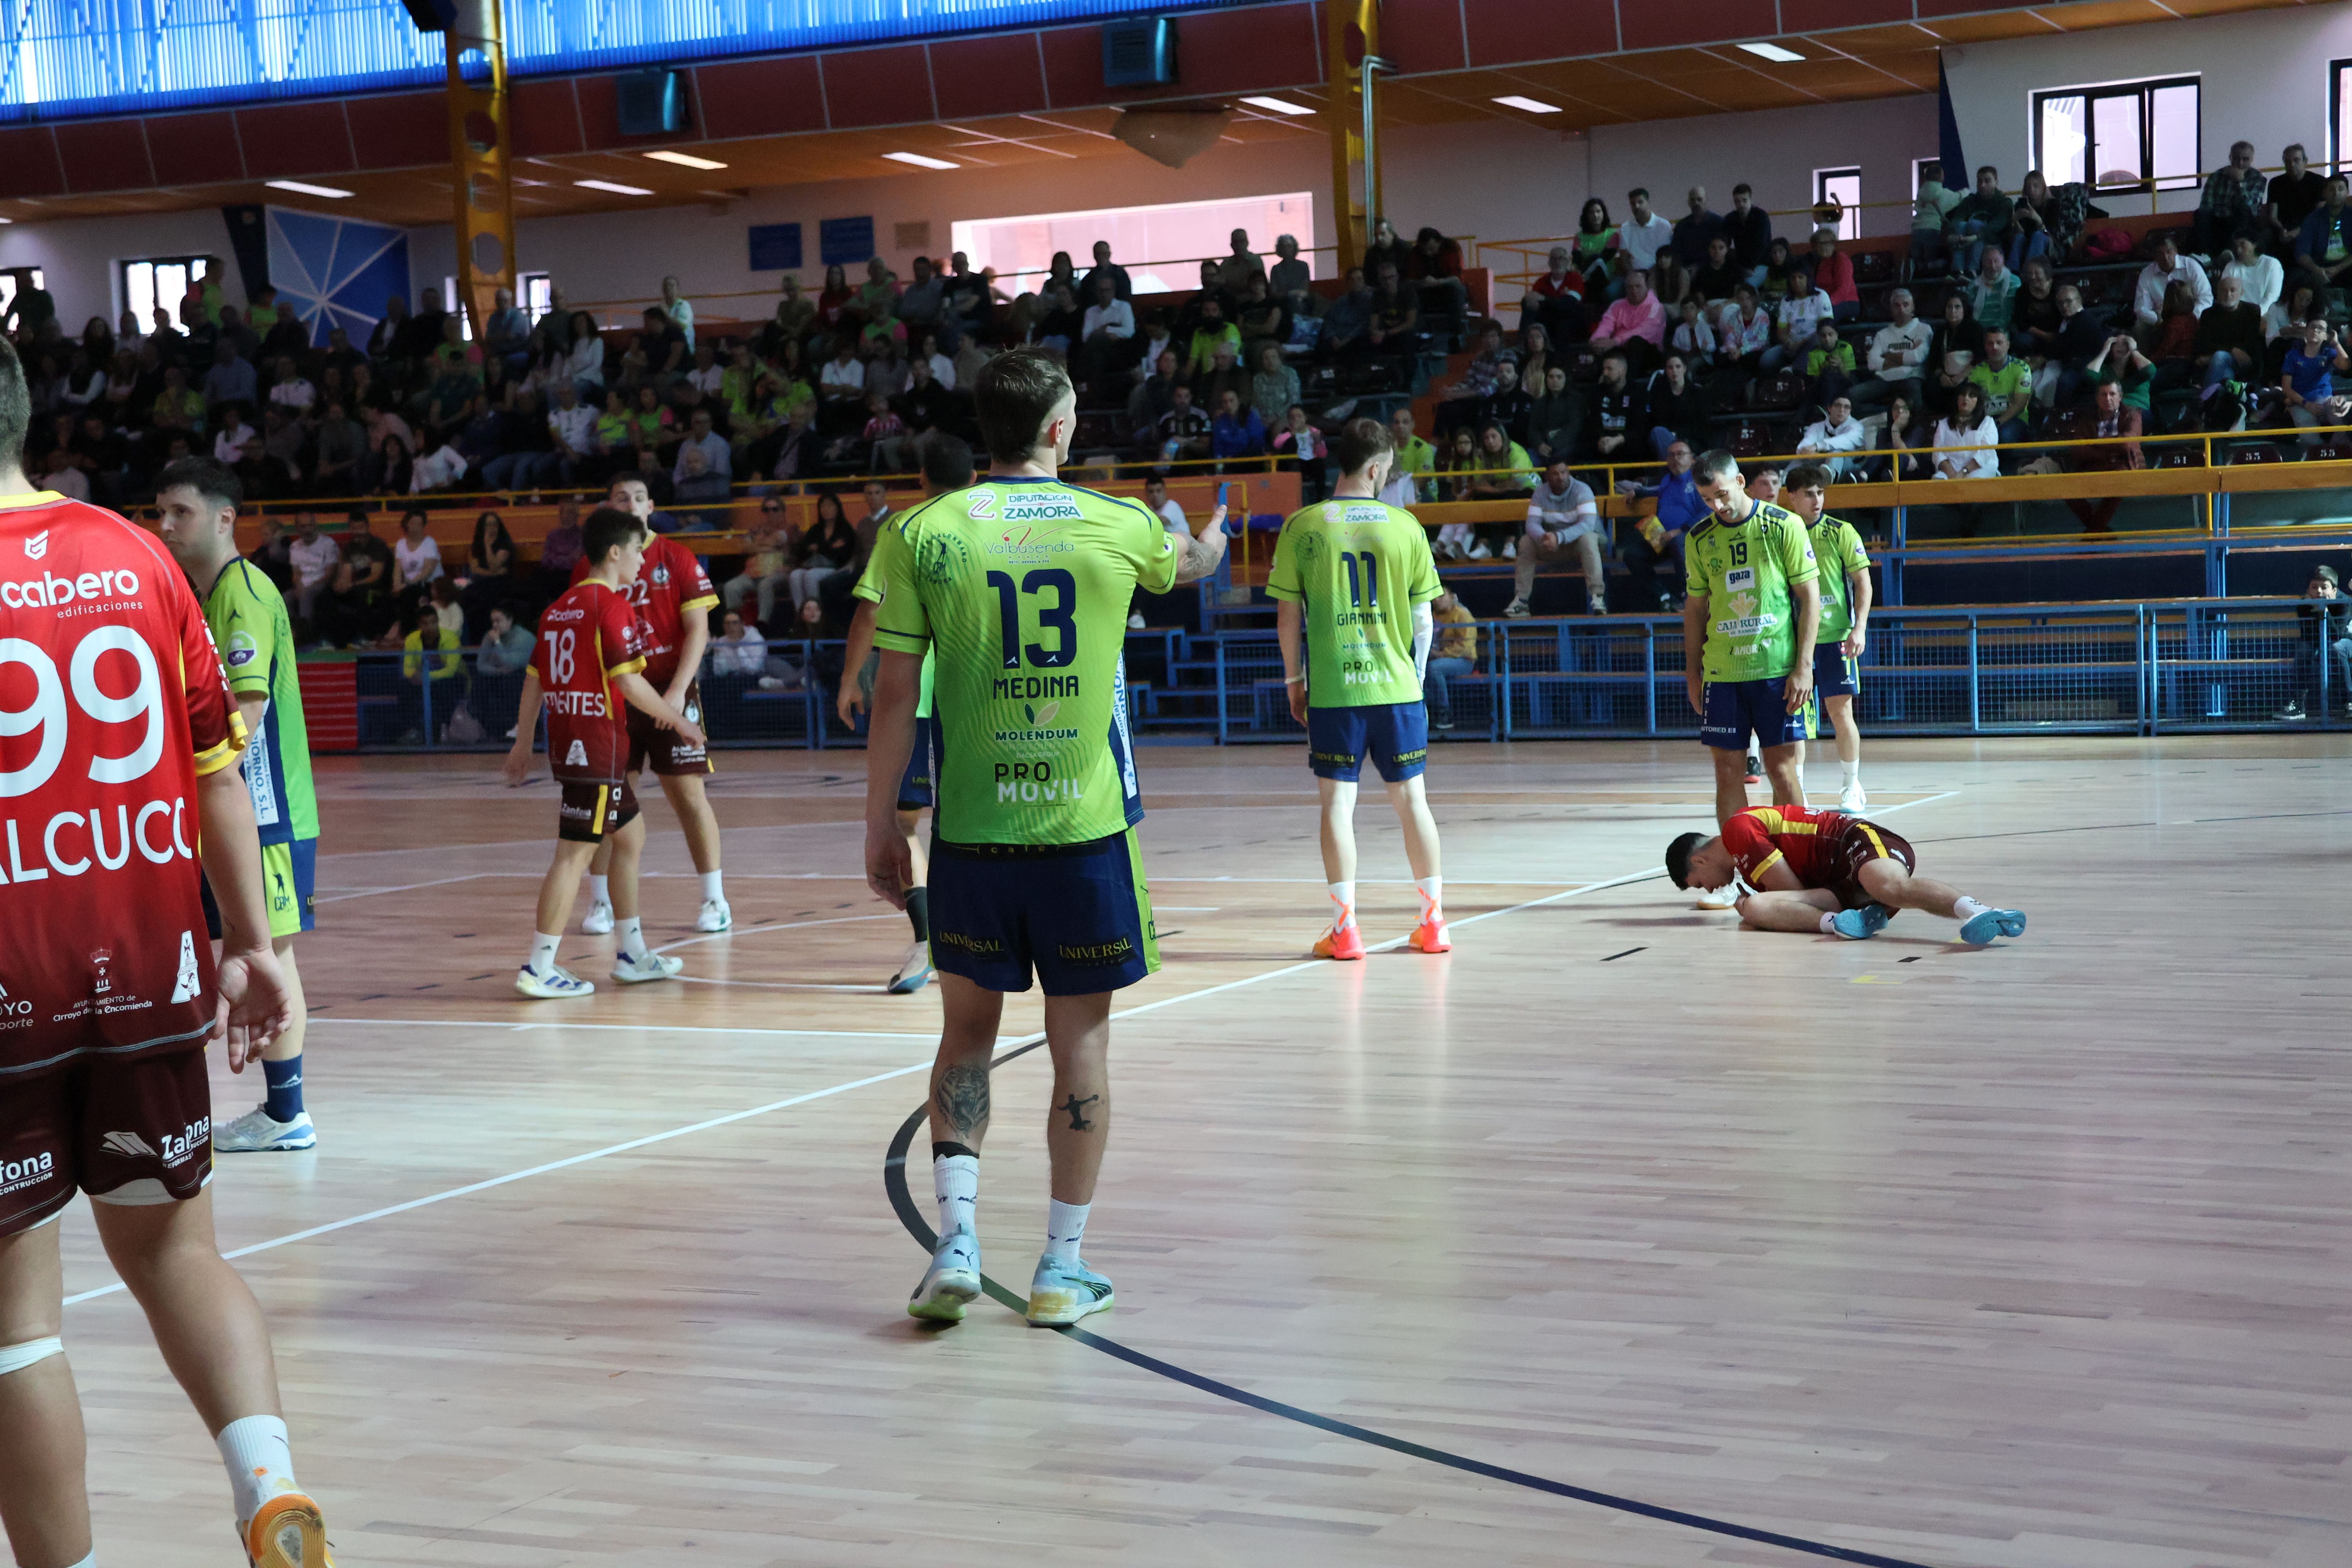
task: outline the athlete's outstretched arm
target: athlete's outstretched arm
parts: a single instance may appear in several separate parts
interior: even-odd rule
[[[915,884],[908,838],[898,828],[897,808],[900,782],[913,748],[921,656],[884,648],[878,664],[868,728],[866,857],[868,884],[877,895],[898,909],[905,909],[907,890]]]
[[[1200,535],[1184,539],[1182,557],[1175,579],[1178,584],[1198,581],[1213,574],[1225,554],[1228,542],[1223,526],[1227,512],[1226,507],[1221,504],[1213,510],[1202,525]]]
[[[647,713],[663,725],[695,745],[705,744],[706,738],[700,728],[689,720],[637,672],[632,671],[613,677],[614,685],[628,704]]]
[[[239,768],[231,764],[201,776],[197,785],[199,858],[221,916],[223,943],[216,980],[218,1005],[212,1038],[226,1038],[230,1068],[240,1072],[247,1060],[258,1058],[269,1040],[292,1026],[292,1010],[283,973],[273,952],[266,906],[260,850],[249,789]]]
[[[542,700],[542,691],[536,667],[525,667],[525,680],[519,704],[514,742],[502,766],[502,775],[509,787],[520,786],[530,775],[539,716]]]

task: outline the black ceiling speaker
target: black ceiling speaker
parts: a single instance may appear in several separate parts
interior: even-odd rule
[[[1109,87],[1170,85],[1178,82],[1176,23],[1172,17],[1152,17],[1108,22],[1102,26],[1105,84]]]
[[[655,68],[622,74],[616,78],[618,129],[624,135],[643,136],[676,133],[688,128],[683,78],[676,71]]]

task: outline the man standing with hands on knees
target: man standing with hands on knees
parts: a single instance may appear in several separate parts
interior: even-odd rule
[[[1066,1325],[1114,1304],[1113,1285],[1079,1254],[1111,1118],[1108,1058],[1111,995],[1159,968],[1156,937],[1134,830],[1142,810],[1127,718],[1122,656],[1129,604],[1138,587],[1158,594],[1212,574],[1224,554],[1223,509],[1212,512],[1199,539],[1175,535],[1147,508],[1060,482],[1076,423],[1076,398],[1065,370],[1047,352],[1017,348],[990,362],[974,380],[975,411],[992,463],[981,483],[925,500],[877,537],[870,575],[879,655],[868,740],[866,858],[869,886],[901,909],[915,875],[898,813],[925,655],[937,646],[929,940],[945,1016],[929,1108],[940,1227],[931,1262],[906,1307],[915,1318],[954,1322],[982,1288],[975,1219],[980,1149],[991,1118],[990,1070],[1005,994],[1041,984],[1054,1082],[1046,1137],[1052,1181],[1045,1247],[1034,1275],[1026,1315],[1037,1325]]]
[[[1735,456],[1717,448],[1700,457],[1693,471],[1697,490],[1713,514],[1690,531],[1685,546],[1687,593],[1683,612],[1686,693],[1701,721],[1701,738],[1712,760],[1718,825],[1747,808],[1744,759],[1749,732],[1756,735],[1776,805],[1803,805],[1798,773],[1800,743],[1814,734],[1813,660],[1821,612],[1818,570],[1805,524],[1796,514],[1746,491]],[[1699,908],[1730,909],[1736,900],[1727,886],[1702,893]]]

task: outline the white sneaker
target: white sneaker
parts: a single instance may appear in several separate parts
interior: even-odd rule
[[[1129,628],[1132,630],[1140,630],[1147,629],[1145,619],[1139,611],[1130,614],[1128,622]]]
[[[1859,783],[1841,789],[1837,808],[1842,812],[1851,814],[1859,813],[1866,807],[1868,801],[1866,794]]]
[[[614,929],[614,915],[612,904],[606,900],[593,900],[582,923],[582,931],[586,934],[598,935],[610,933]]]
[[[669,979],[680,972],[684,965],[682,959],[649,952],[632,957],[626,954],[617,955],[610,973],[613,979],[624,984],[648,983]]]
[[[1696,905],[1697,909],[1705,910],[1727,910],[1737,907],[1738,889],[1736,884],[1717,889],[1700,890]]]
[[[927,943],[919,942],[912,944],[886,989],[889,994],[908,994],[923,989],[933,971]]]
[[[1531,610],[1528,601],[1522,598],[1514,597],[1506,607],[1503,613],[1507,618],[1525,618],[1530,616]]]
[[[1516,540],[1506,541],[1502,554],[1504,559],[1510,560],[1516,560],[1518,545]]]
[[[701,906],[696,921],[696,931],[702,932],[714,933],[730,931],[732,923],[730,905],[723,899],[706,900]]]
[[[524,996],[545,999],[562,999],[583,997],[593,994],[595,988],[593,982],[582,980],[558,965],[541,970],[527,963],[519,971],[514,988]]]
[[[929,1267],[907,1305],[908,1315],[920,1319],[947,1322],[960,1321],[965,1315],[966,1305],[982,1292],[980,1247],[974,1234],[961,1228],[940,1238]]]
[[[1492,552],[1487,544],[1483,541],[1478,541],[1470,548],[1465,558],[1469,560],[1484,560],[1492,558]]]
[[[213,1131],[212,1142],[216,1153],[309,1151],[316,1146],[315,1130],[307,1111],[299,1111],[293,1121],[281,1123],[269,1116],[264,1104]]]

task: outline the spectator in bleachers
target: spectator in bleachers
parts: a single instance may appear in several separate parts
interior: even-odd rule
[[[1099,265],[1088,277],[1090,303],[1082,321],[1077,378],[1092,395],[1104,392],[1125,367],[1133,346],[1136,326],[1133,305],[1117,295],[1118,278]]]
[[[1374,297],[1362,267],[1348,268],[1342,292],[1330,302],[1323,316],[1318,345],[1323,352],[1344,362],[1359,356],[1366,347]]]
[[[2296,279],[2321,289],[2336,287],[2347,268],[2352,268],[2352,183],[2341,173],[2328,178],[2322,201],[2306,215],[2294,247]]]
[[[1694,299],[1711,308],[1717,308],[1731,298],[1738,284],[1747,279],[1747,269],[1739,266],[1733,255],[1731,239],[1727,233],[1719,233],[1709,240],[1706,256],[1692,275],[1688,298]]]
[[[1988,331],[1997,328],[2006,329],[2011,323],[2014,301],[2021,285],[2018,275],[2009,270],[2002,252],[1987,247],[1969,291],[1974,319]]]
[[[2010,334],[2003,329],[1989,328],[1985,333],[1985,353],[1983,359],[1970,369],[1969,383],[1981,394],[1983,411],[1995,426],[2000,441],[2006,444],[2021,441],[2026,433],[2032,392],[2030,366],[2010,354]]]
[[[1234,344],[1220,342],[1215,348],[1207,374],[1195,376],[1192,383],[1197,402],[1205,408],[1213,409],[1222,405],[1223,393],[1231,390],[1246,405],[1250,397],[1252,379],[1250,372],[1240,363]]]
[[[1645,436],[1654,454],[1663,460],[1668,447],[1678,439],[1696,449],[1710,438],[1709,400],[1706,390],[1691,374],[1691,361],[1680,353],[1669,353],[1644,389],[1644,411],[1649,426]]]
[[[1856,363],[1852,343],[1845,342],[1834,321],[1824,318],[1816,323],[1813,339],[1795,363],[1805,383],[1805,399],[1813,406],[1825,408],[1832,398],[1848,396],[1854,378]]]
[[[1546,373],[1555,360],[1549,333],[1540,324],[1525,327],[1520,335],[1517,362],[1520,386],[1531,395],[1540,391]]]
[[[1870,431],[1865,448],[1882,451],[1886,455],[1870,460],[1873,477],[1880,479],[1923,480],[1931,477],[1933,419],[1925,408],[1916,388],[1895,392],[1883,411],[1864,421]]]
[[[1986,413],[1983,391],[1971,382],[1956,389],[1952,412],[1937,423],[1934,435],[1935,478],[1952,479],[1999,476],[1999,454],[1992,450],[2000,436],[1993,420]],[[1972,519],[1966,531],[1974,532]]]
[[[1527,446],[1536,459],[1548,465],[1555,460],[1576,461],[1581,455],[1581,433],[1584,413],[1583,397],[1570,385],[1566,365],[1553,363],[1545,369],[1542,389],[1531,398],[1527,423]]]
[[[1965,353],[1970,365],[1983,357],[1985,329],[1976,319],[1969,293],[1958,287],[1947,291],[1930,342],[1928,365],[1942,366],[1955,351]]]
[[[2231,146],[2228,163],[2207,177],[2191,225],[2191,247],[2201,256],[2215,256],[2228,251],[2234,238],[2245,232],[2269,198],[2269,181],[2256,166],[2255,148],[2251,142],[2240,141]]]
[[[1223,303],[1213,297],[1200,300],[1199,325],[1192,334],[1187,346],[1184,372],[1187,380],[1195,383],[1216,369],[1221,350],[1228,368],[1239,359],[1242,344],[1238,328],[1225,320]]]
[[[1708,259],[1710,240],[1727,235],[1723,216],[1706,208],[1707,196],[1704,187],[1693,186],[1686,193],[1686,216],[1673,224],[1671,243],[1674,254],[1685,268],[1695,270]]]
[[[1648,272],[1638,268],[1626,273],[1624,297],[1610,304],[1594,327],[1590,345],[1604,356],[1613,353],[1624,356],[1629,369],[1645,373],[1654,365],[1663,346],[1665,326],[1664,310],[1648,289]]]
[[[2241,278],[2225,271],[2216,288],[2216,302],[2199,320],[2191,351],[2204,364],[2203,386],[2208,391],[2228,380],[2248,381],[2263,363],[2265,339],[2262,312],[2244,298]]]
[[[857,356],[856,338],[845,333],[835,339],[833,354],[818,374],[818,391],[827,410],[861,407],[864,402],[866,365]]]
[[[275,362],[267,400],[269,405],[285,408],[297,416],[307,415],[318,396],[316,386],[300,374],[292,356],[278,356]]]
[[[1244,404],[1239,390],[1227,385],[1218,392],[1218,411],[1212,423],[1212,455],[1220,459],[1263,456],[1267,452],[1268,429],[1255,409]]]
[[[1313,314],[1315,302],[1310,265],[1301,258],[1297,237],[1287,233],[1277,236],[1275,246],[1277,260],[1268,271],[1269,292],[1293,312]],[[1098,261],[1108,261],[1108,247],[1097,243]]]
[[[1823,418],[1807,426],[1797,443],[1796,451],[1802,455],[1818,455],[1833,479],[1843,479],[1853,474],[1856,459],[1848,455],[1862,450],[1868,443],[1869,431],[1864,424],[1853,416],[1851,399],[1842,393],[1828,399]]]
[[[1855,320],[1860,314],[1860,304],[1852,258],[1839,250],[1837,229],[1827,226],[1815,229],[1811,240],[1811,255],[1807,266],[1816,289],[1827,293],[1832,304],[1832,315],[1840,321]]]
[[[1235,306],[1235,323],[1244,340],[1245,359],[1254,363],[1260,345],[1281,346],[1288,342],[1291,334],[1291,317],[1287,304],[1272,293],[1267,280],[1260,275],[1248,279]]]
[[[605,343],[590,313],[582,310],[572,317],[569,345],[562,363],[561,374],[573,384],[583,403],[592,405],[602,401],[606,376]]]
[[[202,390],[208,403],[217,405],[232,403],[248,405],[257,399],[257,376],[253,366],[238,356],[232,342],[225,339],[216,343],[212,360],[203,377]]]
[[[372,480],[367,494],[392,497],[403,497],[414,492],[415,461],[408,442],[398,436],[390,436],[373,452]]]
[[[1931,159],[1918,165],[1918,188],[1914,199],[1906,268],[1910,276],[1939,267],[1944,259],[1946,230],[1953,209],[1961,199],[1961,193],[1944,184],[1941,163]]]
[[[772,495],[763,498],[747,532],[747,553],[741,571],[720,585],[722,605],[729,611],[740,611],[746,599],[752,599],[760,624],[764,626],[773,620],[776,591],[785,585],[790,536],[782,499]]]
[[[1525,448],[1510,439],[1507,431],[1499,424],[1487,424],[1477,432],[1473,468],[1468,482],[1468,499],[1486,500],[1519,499],[1532,494],[1538,473]]]
[[[1803,291],[1809,284],[1808,277],[1797,263],[1789,242],[1785,238],[1777,237],[1769,242],[1761,278],[1755,281],[1759,299],[1768,310],[1777,312],[1781,304],[1794,294]]]
[[[1323,499],[1325,489],[1325,458],[1328,453],[1323,435],[1312,426],[1304,405],[1294,404],[1285,413],[1283,425],[1275,428],[1267,448],[1279,461],[1283,470],[1300,473],[1303,500],[1310,504]]]
[[[1693,294],[1690,275],[1670,248],[1661,252],[1649,271],[1648,281],[1651,294],[1658,302],[1669,321],[1675,319],[1681,302]]]
[[[2079,288],[2072,282],[2059,284],[2054,290],[2061,320],[2053,356],[2062,367],[2054,401],[2062,406],[2070,404],[2091,360],[2104,349],[2112,336],[2102,314],[2085,309]]]
[[[2038,169],[2029,171],[2012,207],[2012,233],[2005,256],[2009,271],[2022,275],[2031,260],[2046,257],[2063,261],[2065,248],[2054,237],[2063,229],[2058,199],[2051,193],[2042,174]]]
[[[435,607],[427,603],[416,612],[415,626],[403,640],[401,712],[405,723],[400,744],[418,744],[425,742],[425,729],[428,711],[434,742],[441,737],[463,693],[459,635],[455,628],[444,626]]]
[[[2278,258],[2263,251],[2252,236],[2240,235],[2231,244],[2231,259],[2222,268],[2222,276],[2239,280],[2242,300],[2253,306],[2264,321],[2264,339],[2275,334],[2276,327],[2269,320],[2270,313],[2278,303],[2284,285],[2284,269]]]
[[[1362,260],[1368,277],[1378,286],[1382,266],[1391,264],[1397,267],[1401,280],[1405,276],[1410,249],[1400,237],[1391,220],[1384,216],[1376,220]]]
[[[1964,196],[1950,209],[1946,230],[1947,243],[1952,253],[1956,270],[1961,277],[1972,277],[1979,271],[1984,249],[1996,247],[2005,254],[2014,231],[2013,203],[2000,189],[1998,170],[1988,164],[1978,169],[1974,191]]]
[[[1669,353],[1683,355],[1689,363],[1705,365],[1714,363],[1717,353],[1718,342],[1714,329],[1706,317],[1701,300],[1695,296],[1686,296],[1678,306],[1678,317],[1668,336],[1664,346]]]
[[[1678,579],[1683,574],[1683,546],[1685,531],[1710,516],[1710,507],[1697,492],[1693,473],[1695,456],[1689,443],[1675,440],[1664,449],[1665,468],[1655,482],[1646,485],[1636,479],[1621,479],[1615,488],[1621,495],[1656,501],[1654,516],[1635,520],[1623,533],[1621,550],[1628,570],[1629,591],[1635,614],[1671,608],[1672,600],[1656,580],[1659,565],[1670,564]]]
[[[2146,464],[2138,438],[2143,431],[2143,411],[2125,405],[2121,383],[2108,379],[2095,386],[2091,415],[2084,437],[2096,437],[2105,444],[2061,449],[2068,467],[2075,471],[2137,470]],[[2095,499],[2070,499],[2067,503],[2090,533],[2107,533],[2121,499],[2109,497]]]
[[[240,478],[255,479],[251,466],[259,454],[259,436],[249,422],[245,405],[239,401],[216,401],[212,410],[214,431],[214,458],[223,466],[240,470]]]
[[[258,454],[256,459],[258,486],[249,493],[266,496],[281,496],[299,493],[304,482],[303,456],[309,443],[309,433],[299,418],[282,406],[273,405],[265,410]]]
[[[1213,418],[1194,405],[1192,387],[1179,383],[1172,391],[1169,411],[1158,421],[1157,433],[1160,459],[1164,465],[1209,457],[1213,435]]]
[[[856,529],[847,520],[839,496],[829,489],[818,495],[814,522],[804,531],[792,552],[793,564],[787,574],[788,589],[796,616],[802,606],[815,600],[822,581],[856,556],[858,541]]]
[[[2137,341],[2128,332],[2113,332],[2084,366],[2085,378],[2094,384],[2111,380],[2119,384],[2122,405],[2137,411],[2144,418],[2150,413],[2154,365],[2139,350]]]
[[[1671,246],[1674,235],[1674,224],[1652,209],[1649,192],[1644,187],[1635,187],[1627,194],[1632,216],[1618,230],[1618,247],[1626,254],[1630,271],[1646,273],[1658,253]]]
[[[2291,238],[2298,235],[2306,217],[2325,198],[2326,179],[2310,167],[2305,148],[2299,142],[2287,145],[2282,154],[2283,172],[2270,179],[2266,194],[2271,215]]]
[[[1634,444],[1646,426],[1643,394],[1631,382],[1627,357],[1620,351],[1612,350],[1604,354],[1601,363],[1601,378],[1590,400],[1591,461],[1630,461],[1638,457],[1640,449]]]
[[[1753,205],[1752,188],[1745,182],[1733,186],[1733,208],[1723,216],[1724,233],[1731,244],[1731,258],[1751,283],[1759,278],[1773,237],[1771,214]]]
[[[2291,344],[2284,362],[2281,384],[2287,413],[2294,424],[2305,429],[2346,424],[2352,412],[2352,399],[2335,394],[2333,376],[2352,372],[2339,336],[2325,316],[2315,311],[2301,326],[2300,341]],[[2319,446],[2324,438],[2315,434],[2305,434],[2298,438],[2306,448]]]
[[[2055,353],[2059,332],[2063,323],[2053,274],[2046,258],[2038,257],[2025,265],[2021,286],[2011,301],[2009,327],[2014,352],[2030,360],[2047,359]]]
[[[1432,605],[1436,640],[1424,664],[1424,701],[1429,710],[1431,728],[1442,732],[1454,728],[1449,682],[1467,679],[1475,673],[1477,655],[1477,637],[1475,616],[1462,605],[1457,595],[1449,591],[1441,595]]]
[[[1419,310],[1412,295],[1405,290],[1395,263],[1383,261],[1379,268],[1379,281],[1370,302],[1370,323],[1367,332],[1368,353],[1401,361],[1413,353],[1420,333]]]
[[[1620,246],[1620,229],[1612,220],[1606,203],[1599,197],[1589,197],[1581,207],[1577,233],[1572,239],[1572,262],[1587,281],[1587,293],[1607,283],[1609,258]]]
[[[1763,308],[1755,287],[1744,281],[1735,289],[1732,302],[1717,315],[1714,325],[1717,340],[1717,362],[1727,370],[1751,376],[1760,372],[1764,354],[1772,347],[1775,323],[1769,311]]]
[[[1605,577],[1600,535],[1602,525],[1591,488],[1574,477],[1566,461],[1549,465],[1530,495],[1525,528],[1515,542],[1515,595],[1503,613],[1507,617],[1524,618],[1531,614],[1530,600],[1540,564],[1565,555],[1575,555],[1584,582],[1590,614],[1606,615]]]
[[[1465,263],[1459,245],[1435,227],[1424,226],[1418,231],[1409,262],[1408,274],[1419,288],[1421,307],[1424,312],[1460,316],[1466,311],[1467,291],[1461,276]]]
[[[429,427],[419,441],[419,452],[412,463],[409,494],[422,494],[452,489],[465,477],[468,467],[467,458],[441,427]]]
[[[397,608],[404,616],[413,613],[425,597],[428,584],[444,574],[444,563],[437,543],[429,534],[430,515],[421,509],[412,508],[401,518],[401,541],[393,547],[389,589]]]
[[[1230,232],[1230,254],[1223,259],[1220,268],[1222,284],[1231,294],[1239,295],[1251,277],[1265,277],[1265,268],[1262,258],[1251,249],[1247,229],[1237,227]]]
[[[1547,271],[1528,286],[1519,301],[1522,334],[1538,325],[1563,342],[1578,342],[1585,335],[1587,320],[1583,299],[1588,282],[1583,272],[1574,264],[1572,253],[1566,246],[1554,246],[1549,253]]]
[[[2152,337],[2163,320],[2166,289],[2176,281],[2189,286],[2192,312],[2200,313],[2212,304],[2212,288],[2202,265],[2194,258],[2181,254],[2176,238],[2168,232],[2159,235],[2151,252],[2152,258],[2138,275],[2134,295],[2134,319],[2144,341]]]
[[[2352,717],[2352,606],[2339,597],[2338,575],[2334,567],[2321,563],[2313,568],[2305,593],[2305,604],[2297,607],[2302,685],[2300,692],[2279,711],[2278,719],[2299,721],[2313,714],[2324,715],[2320,696],[2323,660],[2332,660],[2333,694],[2347,717]]]
[[[2185,280],[2176,280],[2166,287],[2161,316],[2151,341],[2147,343],[2147,356],[2156,363],[2160,383],[2168,391],[2195,380],[2197,368],[2189,363],[2200,321],[2193,293]]]
[[[1909,289],[1898,287],[1888,293],[1890,324],[1872,335],[1864,358],[1868,376],[1858,381],[1852,390],[1853,404],[1864,411],[1880,407],[1899,390],[1916,385],[1929,355],[1934,337],[1933,329],[1916,317],[1915,298]]]
[[[1764,355],[1763,366],[1769,373],[1785,366],[1801,369],[1804,356],[1816,345],[1818,325],[1834,320],[1834,305],[1826,290],[1801,282],[1779,309],[1774,345]],[[1805,279],[1808,275],[1799,272],[1797,279]]]

